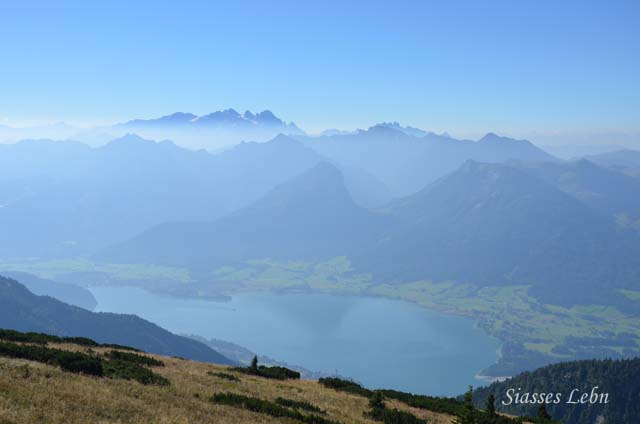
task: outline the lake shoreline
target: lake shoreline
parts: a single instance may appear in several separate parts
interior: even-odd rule
[[[370,387],[393,387],[399,390],[442,395],[458,395],[470,384],[477,385],[479,380],[475,378],[479,369],[496,360],[497,340],[490,337],[469,318],[442,314],[401,299],[351,294],[347,296],[323,293],[276,293],[264,291],[232,294],[232,301],[176,298],[170,295],[158,295],[139,288],[109,287],[102,286],[91,289],[99,303],[98,312],[134,313],[175,333],[189,333],[226,340],[282,362],[297,364],[324,374],[346,375]]]

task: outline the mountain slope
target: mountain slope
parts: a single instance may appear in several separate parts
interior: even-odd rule
[[[320,163],[310,170],[272,190],[257,202],[230,215],[210,223],[169,223],[158,226],[125,243],[112,247],[99,256],[103,260],[121,262],[142,262],[186,266],[200,268],[233,263],[244,260],[269,258],[290,260],[297,259],[320,259],[349,254],[374,240],[381,217],[358,206],[354,203],[345,187],[342,175],[334,166],[327,163]]]
[[[25,332],[39,332],[62,336],[88,337],[100,343],[112,343],[130,346],[153,353],[183,357],[196,360],[225,364],[231,364],[229,360],[203,344],[187,338],[175,335],[155,325],[136,316],[107,313],[95,313],[67,304],[46,296],[36,296],[16,281],[0,276],[0,328],[14,329]]]
[[[321,162],[330,162],[326,158],[291,137],[280,134],[270,141],[262,143],[253,142],[241,143],[228,150],[213,156],[210,166],[214,171],[217,182],[217,191],[229,210],[235,210],[247,206],[263,196],[273,188],[310,169]],[[346,187],[356,202],[366,207],[379,206],[392,198],[388,188],[374,176],[361,169],[344,167],[334,161],[333,165],[340,169],[344,176]]]
[[[39,296],[48,296],[56,299],[62,302],[89,310],[93,310],[97,305],[97,301],[90,291],[82,287],[41,278],[34,275],[22,272],[12,271],[4,271],[0,270],[0,275],[6,277],[19,281],[30,291]]]
[[[246,206],[260,198],[276,186],[300,174],[325,160],[322,156],[292,138],[280,134],[268,142],[262,143],[253,142],[241,143],[226,151],[216,155],[212,155],[210,165],[213,171],[213,178],[217,179],[216,188],[230,210],[233,211]]]
[[[378,422],[364,415],[370,410],[367,397],[331,389],[315,381],[295,379],[275,380],[241,373],[220,365],[184,360],[174,357],[147,355],[165,364],[151,369],[169,381],[167,386],[143,385],[133,380],[104,378],[67,372],[55,366],[29,360],[6,358],[0,352],[0,387],[2,391],[0,422],[4,424],[60,423],[71,424],[102,423],[214,423],[218,424],[275,423],[300,423],[302,414],[304,422],[322,424],[358,423],[371,424]],[[436,424],[452,424],[455,417],[436,408],[438,402],[457,406],[454,400],[434,398],[431,408],[414,408],[401,401],[390,398],[385,400],[385,407],[409,413],[423,420],[410,422]],[[268,404],[271,408],[260,408],[212,402],[212,395],[230,392],[255,399],[253,404]],[[66,343],[55,345],[56,349],[85,352],[87,348]],[[111,352],[112,348],[93,348],[93,353],[101,355]],[[297,419],[282,416],[288,412]]]
[[[397,224],[389,229],[384,238],[370,250],[363,253],[357,263],[364,269],[374,270],[382,280],[455,280],[459,282],[489,285],[512,284],[532,284],[540,296],[555,302],[576,302],[594,294],[598,289],[624,287],[635,283],[639,271],[634,258],[638,249],[637,239],[628,240],[616,232],[612,224],[577,200],[555,188],[510,166],[467,162],[463,167],[412,196],[397,202],[390,207],[390,213]],[[554,293],[547,291],[553,286]]]
[[[519,163],[515,165],[526,172],[554,186],[593,208],[611,216],[622,213],[629,213],[633,215],[640,215],[640,180],[631,177],[597,165],[590,161],[582,159],[577,161],[560,163],[545,162],[541,163]]]
[[[557,161],[557,159],[547,153],[526,140],[520,140],[499,136],[494,133],[488,133],[473,145],[475,149],[470,159],[483,162],[503,162],[508,160],[517,159],[529,161]]]

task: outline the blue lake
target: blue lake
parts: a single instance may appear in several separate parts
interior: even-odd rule
[[[430,311],[407,302],[376,298],[315,294],[246,293],[234,295],[230,302],[221,302],[156,295],[140,289],[125,287],[95,287],[91,289],[98,302],[97,311],[135,314],[178,334],[191,334],[230,341],[260,354],[313,370],[348,376],[370,388],[390,388],[417,393],[437,395],[451,395],[463,393],[469,384],[476,386],[482,383],[474,377],[480,370],[496,361],[499,343],[474,325],[471,320]]]

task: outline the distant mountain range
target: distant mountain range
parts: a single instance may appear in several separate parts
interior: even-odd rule
[[[379,211],[368,210],[355,204],[350,197],[338,169],[329,164],[320,164],[298,177],[275,188],[257,202],[234,213],[211,223],[177,222],[157,226],[130,240],[102,252],[98,257],[104,261],[160,264],[186,267],[208,273],[220,265],[234,265],[248,260],[269,258],[282,261],[309,260],[317,261],[344,255],[353,259],[356,271],[370,273],[380,282],[429,280],[438,281],[452,280],[480,285],[525,284],[533,286],[532,293],[550,303],[572,304],[603,299],[602,295],[622,297],[614,289],[635,287],[640,274],[636,259],[640,253],[640,238],[633,232],[617,230],[614,220],[570,194],[531,174],[532,165],[525,171],[507,164],[490,164],[467,161],[459,169],[431,184],[419,192],[394,202]]]
[[[255,114],[248,110],[241,114],[233,109],[225,109],[227,110],[218,111],[205,115],[199,116],[189,113],[178,112],[168,115],[153,119],[138,119],[129,121],[125,123],[113,125],[116,128],[123,128],[128,131],[132,129],[136,130],[140,129],[171,126],[202,127],[221,126],[244,127],[250,128],[263,127],[273,127],[281,130],[295,132],[299,133],[302,132],[294,123],[286,123],[276,116],[271,111],[267,110]]]
[[[263,111],[255,114],[248,110],[243,113],[239,113],[233,109],[228,109],[199,116],[189,113],[180,112],[154,119],[137,119],[101,129],[113,136],[120,136],[127,133],[135,133],[147,138],[160,140],[165,139],[171,139],[182,145],[195,148],[205,148],[214,150],[218,148],[232,145],[244,141],[266,141],[280,133],[287,134],[301,134],[305,133],[292,122],[286,123],[268,110]]]
[[[491,133],[476,142],[467,140],[456,140],[448,136],[429,133],[418,137],[409,133],[413,132],[395,125],[382,124],[351,134],[343,134],[318,137],[296,136],[296,138],[323,156],[346,167],[365,170],[379,179],[397,196],[404,196],[414,193],[440,177],[458,168],[467,160],[496,163],[514,159],[530,161],[555,161],[556,159],[527,141],[500,137]]]
[[[429,135],[422,138],[410,136],[399,130],[386,127],[376,127],[352,135],[312,138],[299,136],[299,140],[280,135],[265,143],[241,143],[218,154],[181,148],[168,141],[154,142],[129,133],[98,148],[71,141],[26,140],[15,144],[0,145],[0,221],[6,230],[0,233],[0,256],[60,257],[90,253],[133,236],[155,225],[173,221],[211,221],[250,205],[276,186],[293,178],[321,162],[330,162],[340,170],[346,187],[356,204],[369,208],[381,206],[394,198],[412,193],[459,166],[466,160],[476,158],[496,162],[509,159],[530,160],[554,159],[527,142],[488,136],[478,142],[458,141],[443,136]],[[190,116],[179,115],[171,119],[184,120]]]
[[[274,187],[302,173],[326,159],[301,143],[285,136],[279,136],[266,143],[243,143],[216,155],[203,151],[193,151],[179,147],[170,142],[156,143],[130,134],[98,148],[91,148],[81,143],[31,140],[9,145],[0,145],[0,222],[4,229],[0,234],[0,257],[60,257],[89,253],[132,236],[154,225],[177,220],[211,221],[254,202]],[[355,200],[366,206],[378,206],[393,198],[389,189],[374,176],[360,169],[344,168],[345,182]]]
[[[93,146],[99,146],[130,133],[135,133],[144,138],[156,140],[171,140],[180,146],[195,149],[203,148],[213,152],[228,148],[243,141],[266,142],[281,133],[287,135],[306,135],[305,131],[293,122],[286,121],[268,109],[255,113],[251,111],[240,112],[231,108],[200,114],[180,111],[157,117],[139,118],[107,125],[77,126],[62,122],[48,124],[19,127],[0,124],[0,143],[16,142],[27,139],[48,139],[80,141]],[[638,149],[638,134],[619,132],[597,134],[557,134],[553,135],[535,134],[532,138],[536,144],[555,156],[564,159],[573,159],[626,149]],[[435,136],[453,139],[447,132],[437,133],[391,121],[378,123],[372,126],[396,130],[413,137],[420,138]],[[327,129],[319,132],[320,136],[353,135],[366,130]]]
[[[385,122],[377,124],[376,126],[388,128],[400,131],[408,135],[416,137],[437,136],[451,138],[447,133],[437,134],[433,132],[426,131],[415,127],[407,126],[403,126],[396,121],[392,122]],[[322,134],[325,135],[337,135],[335,134]]]
[[[267,141],[280,133],[287,134],[301,134],[305,133],[292,122],[285,122],[269,110],[253,113],[248,110],[241,114],[233,109],[226,109],[199,116],[191,113],[178,112],[156,118],[144,119],[135,119],[120,123],[82,128],[62,123],[47,125],[18,128],[0,125],[0,142],[15,142],[25,139],[42,139],[76,140],[95,146],[99,146],[130,133],[135,133],[143,137],[158,140],[171,140],[184,147],[195,148],[205,148],[213,151],[222,148],[226,148],[243,141]]]
[[[0,255],[47,257],[81,254],[140,231],[149,226],[176,219],[207,219],[225,214],[225,207],[210,187],[217,181],[210,177],[207,163],[211,155],[204,152],[195,152],[180,148],[169,142],[155,143],[130,135],[98,148],[92,148],[79,142],[25,141],[11,145],[0,145],[0,217],[4,230],[0,235]]]
[[[639,180],[590,161],[564,162],[525,141],[488,134],[478,141],[458,140],[432,133],[409,135],[416,130],[388,122],[356,133],[316,137],[279,135],[269,141],[241,143],[218,154],[185,149],[167,141],[155,142],[130,134],[95,149],[78,142],[28,141],[0,146],[0,222],[5,230],[0,233],[0,257],[66,257],[91,254],[108,261],[182,266],[210,273],[215,266],[255,259],[322,260],[341,255],[350,257],[359,272],[372,273],[379,281],[448,280],[478,284],[530,284],[539,296],[559,302],[580,302],[611,288],[628,288],[638,277],[637,257],[640,222]],[[235,120],[279,123],[268,114],[226,112],[206,118],[212,122]],[[178,114],[155,121],[177,121],[189,126],[201,119],[189,114]],[[544,291],[556,281],[563,281],[562,289],[554,297]],[[580,285],[590,288],[570,295]]]
[[[0,328],[12,329],[24,332],[36,332],[69,337],[88,337],[100,343],[109,343],[129,346],[153,353],[221,364],[233,364],[233,362],[202,343],[188,338],[175,335],[157,326],[134,315],[126,315],[107,313],[94,313],[78,307],[72,306],[47,296],[36,296],[17,281],[0,276]]]

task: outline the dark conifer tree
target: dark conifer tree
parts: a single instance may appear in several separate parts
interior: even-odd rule
[[[544,420],[549,420],[552,418],[548,412],[547,413],[546,407],[544,403],[542,403],[539,407],[537,413],[537,417]]]
[[[473,387],[470,385],[468,391],[464,394],[463,405],[454,422],[454,424],[476,424],[477,422],[475,410],[473,406]]]
[[[383,401],[383,395],[379,391],[375,391],[369,401],[369,407],[372,409],[384,409],[385,405]]]
[[[492,393],[490,393],[487,398],[486,400],[485,409],[486,413],[491,416],[495,416],[496,415],[495,404],[495,395]]]

